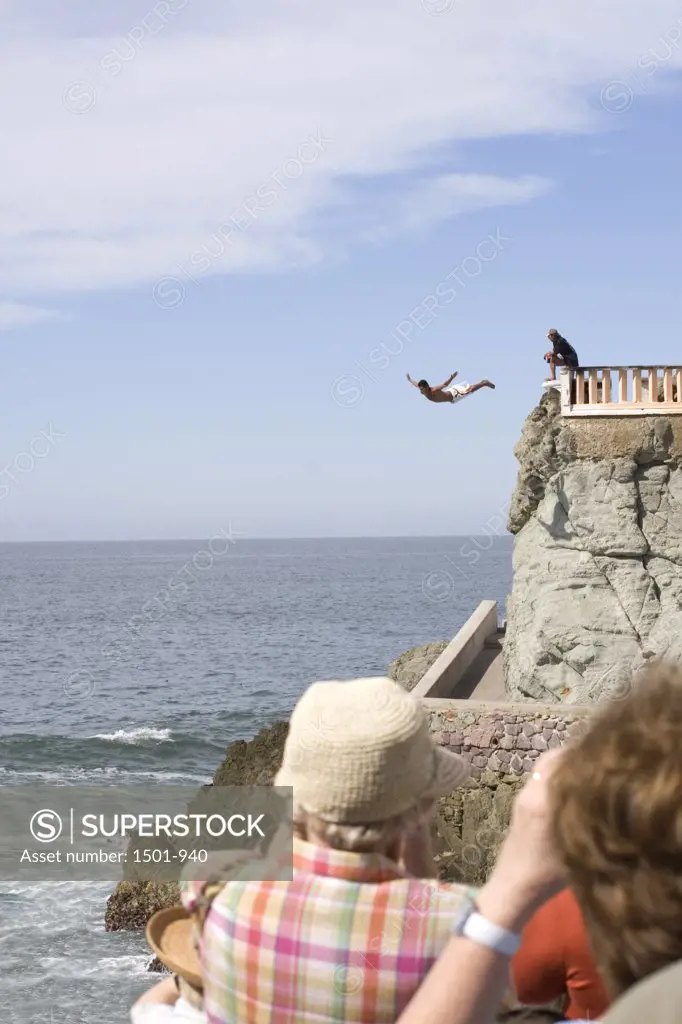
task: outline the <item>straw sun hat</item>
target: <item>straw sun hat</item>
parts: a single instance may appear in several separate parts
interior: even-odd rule
[[[433,744],[426,716],[418,700],[390,678],[375,678],[314,683],[302,696],[292,714],[281,768],[275,780],[275,786],[292,787],[294,803],[323,820],[340,824],[367,824],[385,821],[411,809],[423,799],[447,795],[469,776],[469,765],[461,756]]]
[[[146,927],[147,942],[163,964],[195,988],[201,990],[203,986],[199,956],[194,944],[194,920],[181,905],[157,911],[149,920]]]

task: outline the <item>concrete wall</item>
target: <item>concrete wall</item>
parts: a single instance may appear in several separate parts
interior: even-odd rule
[[[415,696],[421,698],[449,697],[455,693],[458,685],[483,649],[488,638],[496,633],[498,625],[497,605],[495,601],[489,600],[482,602],[412,691]]]
[[[476,885],[482,883],[488,876],[509,823],[515,795],[543,751],[559,747],[585,730],[595,706],[525,704],[496,704],[463,700],[431,700],[423,701],[436,742],[462,755],[471,764],[471,777],[464,786],[439,803],[436,825],[441,871],[444,877]]]
[[[574,455],[581,459],[608,459],[639,456],[642,452],[651,451],[652,457],[658,449],[675,458],[682,458],[682,417],[678,415],[667,417],[654,416],[638,418],[612,417],[565,419],[564,423],[569,428]]]

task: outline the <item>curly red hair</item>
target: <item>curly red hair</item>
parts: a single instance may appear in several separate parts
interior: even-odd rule
[[[659,662],[641,674],[625,699],[609,704],[598,716],[558,768],[552,783],[552,825],[554,838],[571,886],[582,908],[595,955],[611,995],[617,997],[642,978],[682,958],[682,670]]]

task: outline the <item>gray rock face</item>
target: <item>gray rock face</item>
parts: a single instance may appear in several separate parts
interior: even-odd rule
[[[391,663],[388,670],[388,676],[409,692],[413,689],[447,646],[449,641],[441,641],[427,644],[410,649]]]
[[[506,685],[509,698],[578,703],[625,695],[633,672],[653,656],[682,661],[682,467],[669,419],[651,416],[643,423],[603,426],[607,419],[562,420],[555,395],[545,397],[527,421],[516,452],[521,463],[518,486],[510,509],[509,528],[515,534],[513,591],[508,604],[504,654]],[[611,458],[603,438],[613,438]]]
[[[560,470],[562,463],[560,452],[565,448],[567,438],[562,435],[558,401],[554,401],[554,394],[546,394],[527,418],[519,441],[514,451],[520,465],[516,488],[512,497],[508,520],[508,530],[515,534],[519,532],[537,508],[544,495],[547,482]],[[564,458],[570,457],[569,452],[564,452]]]

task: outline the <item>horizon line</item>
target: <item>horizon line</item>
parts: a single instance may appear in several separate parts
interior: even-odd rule
[[[510,538],[514,536],[506,530],[502,533],[481,531],[477,532],[446,534],[406,534],[368,535],[364,534],[350,535],[277,536],[257,536],[247,537],[241,536],[239,540],[234,542],[235,547],[244,542],[265,541],[378,540],[416,540],[439,539],[457,539],[483,536],[496,539]],[[140,537],[122,539],[102,538],[80,539],[44,539],[0,540],[0,546],[18,544],[118,544],[141,543],[184,543],[193,542],[204,543],[211,539],[206,537],[183,537],[165,538]]]

